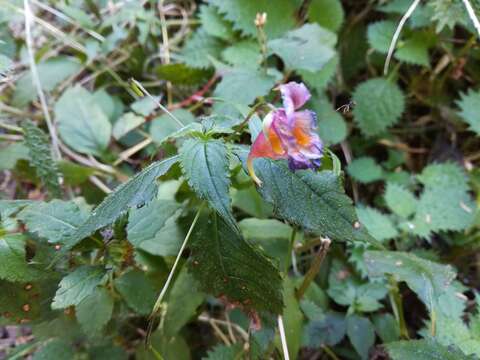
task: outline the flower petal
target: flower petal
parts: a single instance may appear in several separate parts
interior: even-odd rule
[[[297,109],[304,105],[311,97],[310,93],[306,87],[303,83],[290,82],[279,86],[282,96],[284,107],[288,116],[291,114]]]

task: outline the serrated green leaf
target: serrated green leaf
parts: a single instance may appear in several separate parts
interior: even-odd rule
[[[402,186],[392,182],[387,182],[386,190],[384,195],[385,201],[390,210],[396,214],[402,217],[406,218],[414,213],[417,205],[417,200],[413,194]]]
[[[367,32],[367,37],[370,47],[382,53],[386,54],[388,51],[397,25],[395,22],[388,20],[384,20],[369,24]]]
[[[360,222],[362,224],[366,227],[369,233],[377,240],[382,241],[394,238],[398,235],[398,231],[397,231],[389,217],[375,209],[370,207],[357,207],[356,211]]]
[[[226,345],[219,345],[215,346],[212,350],[208,351],[207,356],[202,358],[204,360],[234,360],[238,359],[243,351],[242,347],[238,344],[228,346]]]
[[[109,321],[112,315],[114,303],[113,299],[109,292],[104,287],[99,287],[92,293],[81,301],[76,308],[76,316],[85,334],[92,337],[98,335]]]
[[[66,144],[70,146],[75,150],[82,153],[101,156],[108,146],[110,139],[112,128],[111,124],[101,107],[97,104],[94,96],[81,86],[78,85],[65,91],[55,105],[54,110],[60,136]]]
[[[411,36],[407,38],[399,44],[398,48],[394,56],[399,60],[408,63],[428,67],[430,66],[430,62],[428,50],[434,44],[435,40],[434,36],[428,32],[414,32]]]
[[[2,279],[14,282],[22,282],[35,281],[40,279],[46,275],[46,272],[41,269],[37,264],[30,264],[27,262],[26,245],[27,237],[22,234],[6,234],[0,237],[0,279]]]
[[[196,30],[193,34],[187,41],[178,55],[180,61],[193,68],[207,68],[212,66],[210,59],[210,57],[217,59],[219,58],[223,47],[221,40],[212,36],[208,35],[205,29],[201,28]]]
[[[305,24],[300,28],[290,31],[280,38],[269,41],[268,46],[271,51],[281,57],[288,69],[303,70],[314,72],[320,71],[335,55],[334,45],[335,46],[337,39],[335,34],[323,28],[316,24]]]
[[[172,84],[177,85],[195,85],[204,83],[206,81],[213,75],[213,71],[190,67],[185,64],[181,63],[172,63],[170,64],[162,64],[155,68],[155,71],[159,79],[160,79],[172,82]]]
[[[150,134],[153,140],[158,144],[162,143],[178,131],[180,127],[178,123],[168,114],[164,114],[155,118],[151,121],[150,130]],[[171,112],[184,126],[194,123],[195,119],[191,112],[183,109],[178,109]]]
[[[128,226],[127,227],[128,241],[136,247],[153,254],[165,256],[170,255],[174,255],[178,252],[180,244],[177,237],[171,235],[177,226],[175,222],[179,214],[180,204],[173,200],[155,200],[150,203],[140,208],[134,208],[130,210]]]
[[[118,187],[104,199],[102,203],[95,208],[87,219],[65,242],[66,247],[70,248],[97,230],[107,225],[112,223],[123,213],[127,211],[131,207],[150,201],[154,197],[155,183],[155,179],[160,176],[166,173],[170,168],[179,159],[175,156],[164,160],[153,163],[128,181]]]
[[[383,175],[383,170],[376,162],[372,157],[361,157],[356,159],[355,159],[348,165],[347,170],[348,174],[358,181],[362,183],[370,183],[382,179]]]
[[[47,203],[41,202],[34,202],[23,209],[17,216],[27,227],[30,232],[35,233],[39,236],[46,239],[51,243],[61,243],[75,232],[78,227],[85,221],[88,216],[86,212],[81,210],[76,203],[72,201],[53,200]]]
[[[77,59],[73,57],[60,56],[58,57],[49,59],[44,62],[37,63],[37,70],[42,89],[47,92],[54,90],[57,85],[81,69],[82,65]],[[12,100],[12,105],[20,108],[24,108],[29,103],[37,98],[37,92],[32,77],[31,71],[27,71],[18,81],[16,85]]]
[[[200,222],[190,243],[191,253],[189,265],[191,272],[200,284],[203,290],[216,296],[226,296],[230,302],[259,311],[266,311],[278,314],[283,311],[282,286],[282,281],[278,271],[266,257],[257,249],[253,247],[235,232],[220,218],[213,214],[213,219],[205,219]]]
[[[413,290],[430,310],[434,311],[437,301],[454,279],[456,274],[450,265],[443,265],[427,260],[420,258],[415,255],[403,252],[395,251],[367,251],[365,254],[365,259],[368,271],[371,276],[384,276],[388,274],[392,275],[397,281],[405,281],[409,287]]]
[[[73,305],[78,305],[87,297],[96,291],[96,287],[102,283],[106,273],[102,267],[98,266],[85,266],[78,267],[78,268],[63,278],[59,284],[59,287],[51,305],[52,309],[63,309]]]
[[[37,174],[45,186],[52,197],[61,197],[61,192],[60,181],[61,175],[59,171],[58,166],[52,157],[50,144],[48,136],[31,121],[27,120],[22,123],[22,127],[24,131],[24,143],[28,150],[31,163],[35,169]]]
[[[182,146],[179,151],[182,170],[189,184],[200,198],[207,200],[212,208],[218,212],[232,228],[236,229],[237,225],[232,213],[229,192],[230,183],[229,172],[229,162],[226,145],[220,140],[188,139]]]
[[[266,73],[259,70],[244,68],[234,68],[226,71],[222,78],[221,82],[215,87],[214,95],[234,104],[246,105],[250,105],[257,97],[267,95],[273,87],[278,79],[278,72],[270,73],[272,72]]]
[[[199,285],[192,275],[183,268],[174,283],[166,301],[167,301],[166,313],[163,322],[163,331],[166,336],[172,337],[176,336],[183,326],[187,324],[190,319],[193,318],[196,313],[197,309],[203,302],[205,298],[204,294],[198,290]]]
[[[398,85],[382,78],[374,78],[360,84],[355,90],[353,96],[353,100],[357,103],[353,110],[354,118],[362,131],[367,136],[371,136],[379,134],[384,131],[390,126],[394,125],[400,119],[405,107],[405,102],[404,95]]]
[[[199,18],[202,24],[203,28],[208,35],[214,36],[220,38],[224,40],[228,40],[234,38],[234,32],[231,24],[223,18],[216,7],[212,6],[202,5],[199,11]]]
[[[256,173],[263,183],[259,190],[265,200],[272,203],[278,215],[293,223],[304,227],[309,230],[315,231],[334,240],[341,241],[374,241],[363,227],[358,228],[354,227],[357,217],[351,199],[346,196],[339,178],[331,171],[316,172],[308,170],[291,171],[285,162],[265,159],[256,159],[254,163]]]
[[[151,312],[155,303],[156,295],[155,289],[144,273],[138,270],[130,270],[114,281],[114,284],[116,289],[130,308],[140,315],[149,315]]]
[[[310,21],[318,23],[321,26],[332,31],[337,32],[340,28],[344,20],[345,14],[340,0],[313,0],[310,4],[307,13],[308,18]]]
[[[52,339],[45,343],[33,356],[32,360],[49,360],[53,359],[60,360],[70,360],[76,357],[75,356],[74,349],[71,344],[61,339]]]
[[[470,126],[469,129],[474,132],[478,135],[480,135],[480,119],[478,115],[478,109],[480,106],[480,92],[470,89],[465,93],[460,93],[460,99],[456,103],[460,110],[459,114],[466,123]]]
[[[244,0],[240,2],[235,0],[209,0],[208,2],[218,7],[220,13],[224,14],[226,19],[232,21],[235,30],[239,30],[246,35],[250,35],[255,36],[257,30],[254,21],[257,14],[267,12],[267,21],[265,25],[265,32],[269,38],[274,38],[279,36],[296,25],[296,21],[295,16],[296,6],[295,2],[290,0],[277,0],[274,2],[267,0]]]
[[[427,188],[444,188],[442,189],[454,188],[466,191],[468,190],[468,179],[463,169],[457,164],[450,162],[438,163],[428,165],[423,169],[421,174],[417,175],[417,179]]]
[[[424,360],[472,360],[476,357],[467,356],[456,347],[446,347],[433,340],[411,340],[409,341],[403,341],[393,342],[385,345],[389,355],[394,360],[403,360],[407,359]]]
[[[347,334],[350,341],[355,349],[362,359],[369,359],[369,349],[374,345],[375,339],[375,334],[373,325],[370,320],[366,317],[361,316],[357,315],[349,315],[346,320],[347,326]]]
[[[262,61],[262,57],[259,44],[255,41],[251,40],[244,40],[235,43],[225,49],[222,53],[222,58],[228,63],[233,66],[252,69],[257,69]]]

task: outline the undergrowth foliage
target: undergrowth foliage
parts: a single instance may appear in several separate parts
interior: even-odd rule
[[[32,336],[10,348],[0,347],[0,358],[67,359],[399,359],[474,359],[480,357],[480,310],[478,273],[480,174],[477,168],[480,141],[479,36],[465,5],[480,11],[478,0],[435,0],[420,2],[401,30],[387,74],[382,70],[399,22],[413,2],[409,0],[290,0],[28,1],[1,0],[0,17],[0,324],[31,328]],[[304,83],[312,95],[306,104],[293,95],[280,95],[287,84]],[[289,116],[297,122],[302,114],[316,121],[298,128],[294,122],[279,130]],[[249,176],[252,144],[259,136],[253,166],[255,181]],[[308,153],[305,142],[315,139],[316,154]],[[293,155],[310,157],[299,163],[291,160]],[[296,112],[286,116],[290,99]],[[315,116],[298,108],[314,110]]]

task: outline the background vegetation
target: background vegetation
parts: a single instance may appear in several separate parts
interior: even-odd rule
[[[16,341],[16,346],[0,349],[0,357],[46,359],[282,359],[446,359],[467,359],[480,357],[479,270],[480,221],[478,214],[480,173],[476,165],[480,159],[480,61],[479,34],[474,26],[480,5],[477,0],[343,0],[93,1],[89,0],[29,1],[0,0],[0,159],[2,199],[0,203],[0,325],[23,325],[33,333]],[[289,81],[305,82],[313,96],[305,107],[317,111],[318,132],[326,147],[321,170],[290,171],[282,161],[256,160],[255,168],[264,185],[258,189],[245,172],[243,161],[270,105],[281,106],[276,86]],[[384,66],[397,26],[404,14],[409,15],[394,47],[390,63]]]

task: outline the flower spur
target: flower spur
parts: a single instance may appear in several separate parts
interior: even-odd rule
[[[323,155],[322,147],[322,143],[316,131],[316,116],[314,112],[309,110],[296,111],[308,101],[311,95],[306,87],[303,83],[290,82],[279,86],[283,102],[283,107],[273,110],[264,117],[263,124],[263,131],[259,133],[252,145],[247,160],[247,168],[250,175],[257,185],[261,186],[261,180],[256,176],[253,165],[254,158],[288,159],[289,168],[293,171],[299,169],[317,169],[321,164],[321,159]]]

